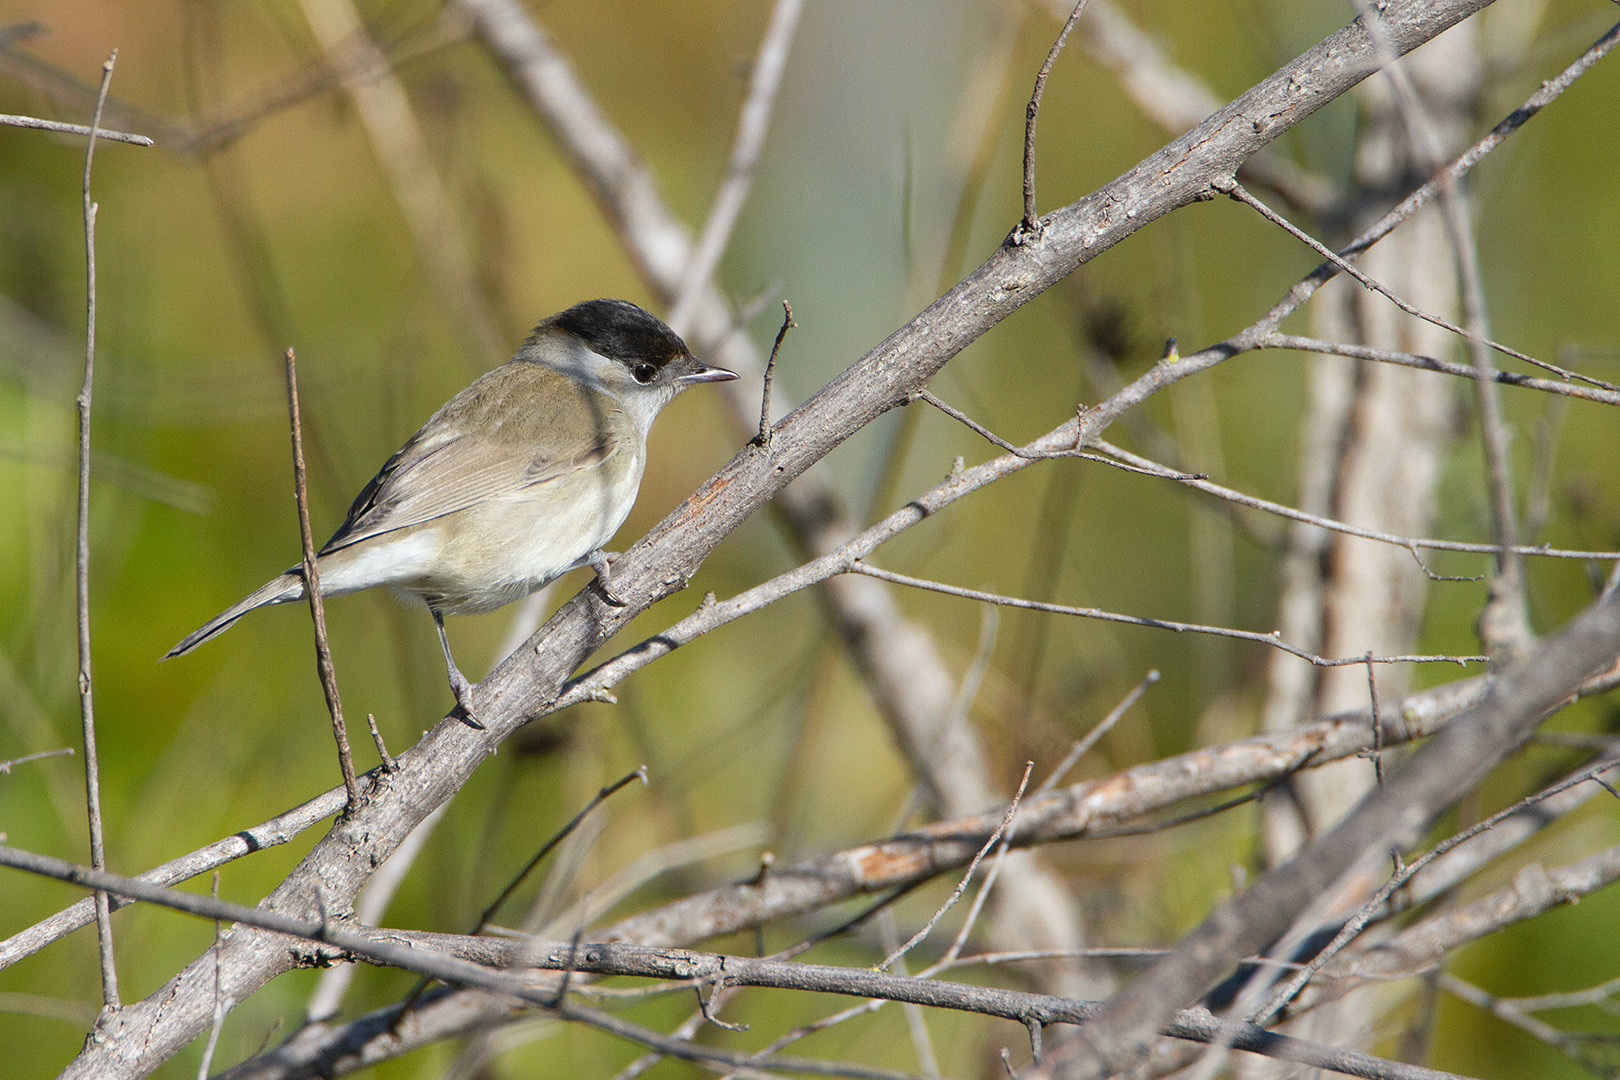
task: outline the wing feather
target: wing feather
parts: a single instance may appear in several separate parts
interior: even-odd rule
[[[321,550],[324,555],[377,535],[413,526],[583,470],[596,467],[613,457],[631,422],[611,397],[535,364],[516,360],[481,377],[440,409],[382,468],[355,499],[343,524]]]

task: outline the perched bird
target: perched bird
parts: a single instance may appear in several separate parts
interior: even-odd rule
[[[680,337],[655,316],[624,300],[599,299],[582,303],[541,321],[511,361],[479,378],[440,408],[359,493],[341,526],[318,552],[317,571],[323,598],[387,584],[404,598],[424,601],[435,623],[456,701],[471,722],[470,685],[452,658],[442,616],[487,612],[519,599],[573,569],[591,565],[609,602],[621,603],[611,590],[607,554],[602,549],[630,513],[643,472],[648,431],[659,411],[686,386],[738,378],[734,372],[696,361]],[[301,568],[293,567],[184,638],[164,658],[181,655],[220,633],[253,608],[305,599]]]

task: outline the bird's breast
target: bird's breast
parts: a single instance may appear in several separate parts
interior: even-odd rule
[[[431,571],[399,587],[424,597],[445,613],[462,614],[489,611],[520,598],[579,565],[588,554],[605,546],[625,520],[636,498],[644,462],[641,452],[621,452],[598,465],[498,496],[418,527],[438,533],[439,558]]]

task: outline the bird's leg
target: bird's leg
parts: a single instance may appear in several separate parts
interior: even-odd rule
[[[453,659],[441,613],[434,607],[430,606],[429,610],[435,624],[446,664],[450,685],[467,724],[483,731],[484,725],[477,720],[473,712],[471,702],[473,684],[459,671]]]
[[[585,556],[585,561],[596,573],[599,587],[608,603],[616,607],[624,607],[628,602],[620,598],[611,588],[609,565],[618,553],[597,549]]]

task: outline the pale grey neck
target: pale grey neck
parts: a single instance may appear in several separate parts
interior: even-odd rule
[[[675,394],[677,387],[661,382],[646,386],[636,383],[623,364],[600,355],[576,340],[567,340],[562,349],[540,361],[552,369],[608,396],[618,402],[635,424],[644,439],[657,415]]]

